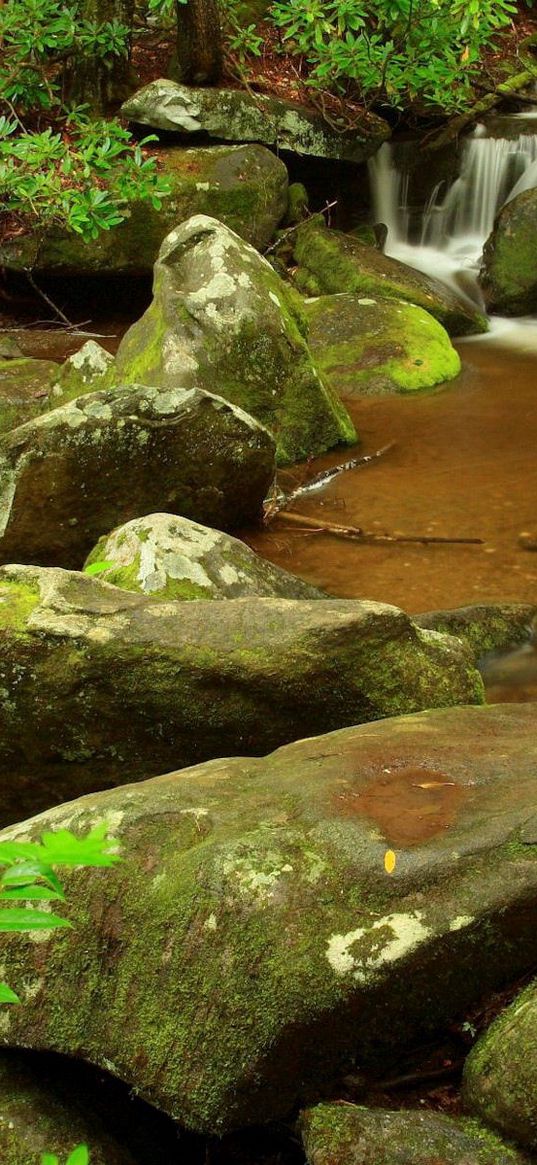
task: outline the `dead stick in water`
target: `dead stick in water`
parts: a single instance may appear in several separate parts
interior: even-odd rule
[[[455,538],[435,536],[411,536],[380,534],[373,533],[354,526],[344,526],[310,517],[294,511],[281,511],[276,515],[279,522],[304,528],[304,532],[309,531],[331,535],[365,543],[403,543],[483,545],[483,539],[475,538]]]

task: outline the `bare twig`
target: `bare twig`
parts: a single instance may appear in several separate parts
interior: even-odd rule
[[[316,212],[313,214],[309,213],[302,221],[292,226],[279,234],[279,237],[276,242],[267,248],[263,253],[266,255],[277,249],[285,238],[299,229],[313,218],[330,210],[337,205],[337,200],[334,200],[326,204],[321,210]]]
[[[29,269],[25,269],[25,274],[29,283],[32,288],[47,304],[63,322],[66,325],[70,328],[74,327],[74,325],[63,312],[54,302],[38,285],[35,281],[31,272]]]
[[[294,511],[280,511],[277,515],[278,521],[287,524],[304,528],[320,534],[326,534],[366,544],[414,543],[426,545],[433,544],[450,544],[479,545],[483,544],[483,540],[478,538],[466,538],[430,536],[410,536],[373,533],[354,526],[344,526],[307,516]]]

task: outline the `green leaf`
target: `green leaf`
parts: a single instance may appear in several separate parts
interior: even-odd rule
[[[74,1149],[68,1157],[66,1165],[89,1165],[89,1153],[86,1145],[81,1144]]]
[[[59,1165],[58,1157],[53,1154],[46,1153],[41,1156],[41,1165]]]
[[[32,884],[39,879],[45,882],[55,893],[60,898],[64,897],[61,883],[51,867],[39,861],[25,861],[12,866],[2,874],[0,881],[3,887],[20,887]]]
[[[83,572],[88,575],[96,575],[104,571],[114,567],[115,563],[108,561],[98,561],[85,566]]]
[[[37,884],[17,887],[10,887],[4,890],[0,891],[0,902],[23,901],[47,901],[58,900],[65,901],[65,895],[52,890],[48,887]]]
[[[69,927],[73,925],[67,920],[51,913],[32,909],[2,908],[0,912],[0,933],[21,932],[28,932],[34,930],[50,930],[62,927]]]
[[[13,990],[4,982],[0,982],[0,1004],[14,1004],[22,1002]]]

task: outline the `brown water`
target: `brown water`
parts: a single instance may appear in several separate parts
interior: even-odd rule
[[[476,601],[537,601],[537,555],[518,546],[519,533],[537,530],[537,356],[489,342],[467,341],[459,345],[464,368],[459,378],[441,389],[415,397],[393,396],[363,398],[347,402],[362,441],[357,453],[369,453],[394,440],[396,446],[377,462],[344,474],[294,506],[301,513],[340,524],[356,525],[372,532],[484,539],[480,546],[400,544],[374,545],[345,541],[326,534],[289,529],[276,521],[270,530],[247,536],[248,543],[266,558],[340,597],[355,597],[392,603],[411,613],[470,604]],[[301,474],[303,479],[354,454],[340,450],[319,460]],[[288,488],[292,475],[285,474],[284,486]]]

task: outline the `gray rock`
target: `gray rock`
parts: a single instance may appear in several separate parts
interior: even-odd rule
[[[113,356],[93,340],[88,340],[79,350],[70,356],[60,368],[51,389],[49,403],[51,407],[66,403],[84,393],[95,391],[105,386],[104,379],[113,362]]]
[[[169,389],[197,387],[215,392],[250,413],[275,434],[279,463],[288,463],[316,455],[340,442],[355,442],[356,434],[348,413],[335,395],[322,382],[314,366],[305,339],[307,328],[299,295],[282,280],[265,259],[227,227],[213,219],[198,214],[177,228],[164,240],[154,271],[153,302],[143,316],[126,333],[116,355],[114,375],[118,383],[144,383]]]
[[[110,231],[103,231],[89,244],[76,234],[39,226],[34,233],[0,244],[0,264],[8,270],[31,269],[57,275],[81,277],[85,274],[149,276],[163,239],[176,226],[194,214],[209,214],[222,221],[253,245],[262,249],[268,244],[287,209],[288,176],[283,162],[262,145],[252,145],[197,148],[168,147],[159,152],[159,170],[170,184],[171,194],[163,200],[161,208],[157,209],[147,202],[134,201],[130,204],[128,219]]]
[[[301,1129],[308,1162],[312,1165],[527,1165],[527,1158],[506,1144],[476,1121],[463,1118],[456,1119],[442,1113],[429,1111],[395,1111],[326,1103],[305,1111],[301,1119]]]
[[[58,365],[52,361],[13,356],[0,358],[0,434],[6,433],[40,415],[47,409],[49,392],[54,379],[58,373]]]
[[[489,311],[512,316],[531,314],[537,310],[537,187],[520,193],[503,207],[498,216],[492,232],[484,248],[481,281]]]
[[[0,741],[0,770],[10,777],[0,783],[0,807],[4,823],[84,792],[232,753],[261,754],[298,737],[426,707],[483,701],[483,686],[466,650],[458,641],[434,632],[418,631],[405,613],[382,604],[332,600],[301,601],[258,597],[215,602],[164,602],[122,590],[85,574],[10,565],[0,572]]]
[[[345,132],[332,127],[320,114],[284,100],[264,94],[210,87],[200,88],[185,86],[174,81],[161,78],[146,85],[123,104],[121,112],[129,121],[156,129],[190,135],[203,134],[219,141],[242,142],[255,142],[304,155],[356,163],[361,163],[371,156],[390,135],[390,126],[374,114],[364,112],[353,130]]]
[[[196,389],[158,389],[133,385],[84,395],[14,430],[0,441],[0,562],[19,561],[79,568],[99,537],[119,523],[162,508],[224,529],[257,521],[274,471],[274,445],[270,434],[248,415],[220,398]]]
[[[87,559],[86,568],[105,563],[110,564],[106,570],[98,570],[100,579],[118,587],[159,599],[201,600],[242,598],[254,595],[295,599],[327,598],[322,592],[261,558],[242,542],[221,532],[177,516],[166,514],[152,514],[127,523],[101,539]]]
[[[293,744],[264,759],[227,759],[84,798],[3,832],[1,840],[35,838],[46,830],[68,828],[77,833],[103,822],[118,840],[123,859],[113,870],[66,871],[65,884],[72,928],[59,934],[11,935],[2,952],[3,974],[12,985],[27,985],[25,1006],[11,1008],[2,1023],[2,1041],[70,1053],[107,1069],[183,1124],[211,1134],[287,1115],[300,1096],[318,1094],[354,1063],[390,1071],[395,1051],[445,1023],[492,989],[536,963],[537,864],[517,843],[519,827],[535,810],[536,735],[534,710],[523,708],[452,708],[384,721]],[[283,620],[274,625],[276,602],[257,599],[285,656],[290,639]],[[205,617],[236,604],[183,604],[185,615],[202,606]],[[124,730],[138,731],[131,704],[124,708]],[[154,604],[155,620],[171,628],[165,605]],[[396,850],[394,874],[385,873],[386,848]],[[210,712],[207,694],[197,722],[201,732]],[[56,618],[56,651],[61,644],[61,616]],[[231,640],[229,623],[220,630],[220,642]],[[158,748],[159,723],[151,720],[152,734]],[[343,621],[331,638],[342,642]],[[79,651],[74,633],[70,635],[71,652]],[[324,603],[310,607],[318,619]],[[243,628],[254,640],[249,618]],[[107,677],[112,693],[117,674]]]
[[[459,637],[470,646],[478,658],[489,652],[508,649],[529,641],[537,621],[537,604],[507,603],[476,604],[466,607],[425,613],[414,617],[419,626]]]

